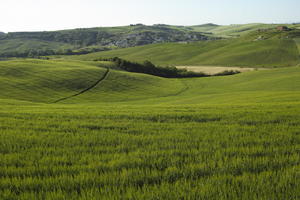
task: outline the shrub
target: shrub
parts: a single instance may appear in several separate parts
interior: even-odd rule
[[[144,63],[142,64],[125,60],[117,57],[113,57],[115,58],[102,58],[94,60],[95,61],[111,61],[115,63],[116,63],[117,67],[126,71],[130,72],[143,73],[168,78],[177,78],[198,77],[204,77],[209,76],[203,73],[199,73],[188,71],[185,69],[178,69],[175,67],[168,66],[168,67],[155,66],[154,64],[149,61],[144,61]]]

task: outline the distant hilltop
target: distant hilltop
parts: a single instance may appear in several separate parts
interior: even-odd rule
[[[260,32],[271,31],[300,30],[300,24],[265,24],[259,23],[228,25],[220,25],[212,23],[208,23],[200,25],[188,26],[160,24],[148,25],[138,23],[126,26],[110,27],[105,27],[83,28],[55,31],[27,32],[12,32],[6,33],[0,32],[0,57],[26,57],[56,55],[77,55],[123,48],[139,46],[151,44],[164,43],[172,43],[187,44],[193,42],[231,38],[238,38],[251,32]],[[263,39],[259,34],[254,40],[258,38]]]
[[[215,27],[220,26],[220,25],[212,23],[205,23],[207,24],[195,25],[195,26],[199,27],[203,27],[210,26]]]
[[[55,31],[31,32],[12,32],[0,34],[0,57],[25,57],[31,55],[39,55],[39,56],[63,54],[67,55],[76,54],[82,54],[119,48],[124,48],[144,45],[157,43],[174,42],[191,42],[207,40],[214,40],[219,38],[209,33],[186,26],[160,25],[155,25],[151,26],[140,24],[132,24],[128,26],[110,27],[80,28],[67,30]]]

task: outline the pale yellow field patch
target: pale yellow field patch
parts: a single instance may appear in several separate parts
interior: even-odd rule
[[[241,72],[245,72],[257,70],[261,70],[257,68],[251,68],[233,67],[229,67],[211,66],[176,66],[176,68],[181,69],[185,69],[189,71],[198,72],[202,72],[206,74],[212,75],[223,72],[227,70],[227,71],[232,70],[236,70]]]

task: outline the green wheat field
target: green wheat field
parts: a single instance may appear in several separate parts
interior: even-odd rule
[[[300,200],[300,94],[299,39],[275,37],[262,41],[252,41],[256,36],[248,34],[237,39],[199,42],[187,44],[170,43],[141,46],[84,55],[56,56],[45,59],[11,58],[0,62],[0,200],[29,200],[36,199],[55,200],[76,199],[87,200],[110,199],[139,200],[143,199],[156,200],[205,200],[209,199],[222,200]],[[193,78],[165,78],[139,73],[128,72],[116,69],[111,61],[94,61],[95,58],[116,56],[135,61],[150,60],[159,65],[207,65],[252,67],[261,69],[229,76],[217,76]]]

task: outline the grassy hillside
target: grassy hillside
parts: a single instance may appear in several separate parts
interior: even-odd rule
[[[183,79],[168,79],[142,74],[124,72],[111,69],[103,81],[88,91],[76,97],[74,97],[62,102],[69,103],[88,103],[92,102],[96,103],[115,102],[125,103],[134,101],[139,104],[154,104],[167,103],[191,104],[204,103],[223,103],[234,102],[238,103],[276,102],[296,102],[300,96],[297,95],[300,87],[300,72],[299,67],[290,67],[290,68],[255,71],[232,76]],[[103,67],[111,65],[110,63],[100,62],[48,61],[38,60],[20,60],[16,61],[10,61],[0,62],[0,86],[1,91],[0,98],[7,99],[26,100],[36,102],[44,102],[49,103],[62,98],[70,96],[88,88],[104,76],[105,70]]]
[[[9,99],[24,100],[36,102],[51,102],[56,100],[56,99],[71,95],[84,89],[91,85],[100,78],[101,78],[105,70],[102,66],[106,66],[106,64],[98,63],[99,67],[88,63],[73,62],[34,60],[19,60],[15,61],[0,61],[0,89],[1,91],[0,98],[5,99]]]
[[[20,57],[48,55],[57,55],[84,54],[92,52],[97,52],[117,48],[121,48],[138,46],[156,43],[198,41],[226,38],[237,38],[258,30],[274,29],[280,24],[253,24],[235,25],[221,26],[213,24],[207,24],[195,26],[178,26],[159,24],[148,26],[140,24],[133,24],[129,26],[111,27],[101,27],[55,31],[33,32],[13,32],[5,34],[4,33],[0,34],[0,57]],[[291,28],[297,28],[298,25],[284,24]]]
[[[183,79],[167,79],[146,75],[110,70],[105,79],[95,87],[80,95],[62,102],[47,104],[59,97],[71,95],[91,85],[106,72],[103,66],[111,66],[111,63],[70,61],[17,60],[0,62],[0,199],[30,200],[35,199],[118,199],[133,200],[164,199],[168,200],[181,199],[196,199],[250,200],[263,199],[298,199],[300,195],[299,173],[300,117],[300,67],[293,67],[249,72],[232,76]]]
[[[219,104],[238,103],[236,104],[255,103],[282,102],[298,102],[300,98],[299,92],[300,90],[300,67],[292,67],[287,69],[276,69],[270,70],[249,72],[232,76],[200,78],[180,79],[155,79],[151,76],[136,74],[132,74],[124,72],[112,71],[105,81],[100,85],[87,92],[75,98],[65,101],[67,103],[85,103],[92,102],[96,103],[104,102],[128,104],[181,104]]]
[[[67,54],[65,55],[92,52],[93,52],[120,47],[125,47],[138,46],[147,44],[167,42],[188,41],[192,41],[207,40],[213,37],[211,34],[206,35],[196,31],[184,27],[164,25],[147,26],[139,24],[140,25],[135,25],[119,27],[104,27],[56,31],[34,32],[13,32],[0,35],[0,42],[1,46],[0,51],[0,57],[27,57],[28,53],[23,53],[31,51],[34,56],[48,55]]]
[[[89,87],[102,78],[106,70],[104,67],[112,65],[110,62],[90,62],[58,61],[36,60],[18,60],[16,61],[4,61],[0,62],[0,89],[1,91],[0,98],[7,99],[25,100],[29,101],[50,103],[62,98],[71,96]],[[110,95],[117,93],[119,100],[130,99],[152,98],[159,96],[167,96],[171,94],[175,94],[185,87],[179,80],[173,79],[167,79],[141,74],[134,74],[111,70],[106,77],[107,80],[97,87],[101,90],[91,93],[93,101],[110,101]]]
[[[63,53],[64,52],[68,49],[72,49],[75,47],[71,45],[66,43],[45,41],[34,39],[8,39],[6,40],[0,40],[0,57],[5,57],[22,56],[24,57],[38,55],[53,55],[54,52],[59,52]]]
[[[249,24],[235,24],[223,26],[221,26],[213,24],[207,24],[195,26],[190,27],[196,31],[199,31],[210,32],[216,36],[228,38],[229,37],[237,37],[245,35],[254,31],[261,30],[274,29],[279,26],[286,26],[290,28],[298,28],[299,26],[300,25],[286,24],[268,24],[257,23],[253,23]]]
[[[132,101],[140,100],[155,99],[161,97],[175,96],[186,90],[186,85],[179,79],[169,79],[152,76],[148,75],[133,73],[123,72],[111,70],[106,80],[102,84],[98,85],[91,90],[79,96],[66,101],[66,103],[78,103],[76,102],[85,103],[97,103],[122,102],[124,103]]]
[[[221,26],[217,26],[213,24],[208,24],[196,26],[192,26],[193,29],[197,31],[201,31],[210,32],[216,35],[224,37],[230,37],[234,36],[235,37],[246,34],[252,31],[260,29],[273,28],[274,28],[280,25],[272,24],[268,24],[255,23],[251,24],[241,24],[231,25]]]
[[[166,65],[209,65],[232,66],[272,67],[277,66],[295,66],[299,61],[298,50],[293,39],[272,39],[255,41],[252,39],[237,39],[201,42],[185,44],[172,43],[148,45],[144,46],[116,50],[89,54],[80,56],[76,56],[70,57],[70,59],[91,60],[102,57],[113,57],[117,56],[126,59],[140,62],[145,60],[149,60],[155,64]]]
[[[241,200],[300,199],[300,57],[300,30],[279,31],[273,28],[279,25],[254,24],[223,26],[212,24],[188,27],[163,25],[146,26],[139,24],[123,27],[112,27],[44,32],[0,34],[0,52],[8,53],[34,51],[68,51],[75,47],[80,51],[99,50],[99,46],[125,47],[159,42],[168,42],[77,56],[62,56],[58,59],[13,59],[0,62],[0,200],[30,200],[34,199],[57,200],[71,199],[78,200],[114,199],[135,200],[163,199],[168,200],[182,199],[197,200]],[[195,78],[163,78],[146,74],[125,72],[117,68],[116,63],[105,61],[92,61],[100,58],[116,56],[136,62],[148,60],[160,65],[207,65],[260,67],[267,68],[230,76],[222,76]],[[177,42],[200,40],[221,35],[229,39],[183,43]]]

